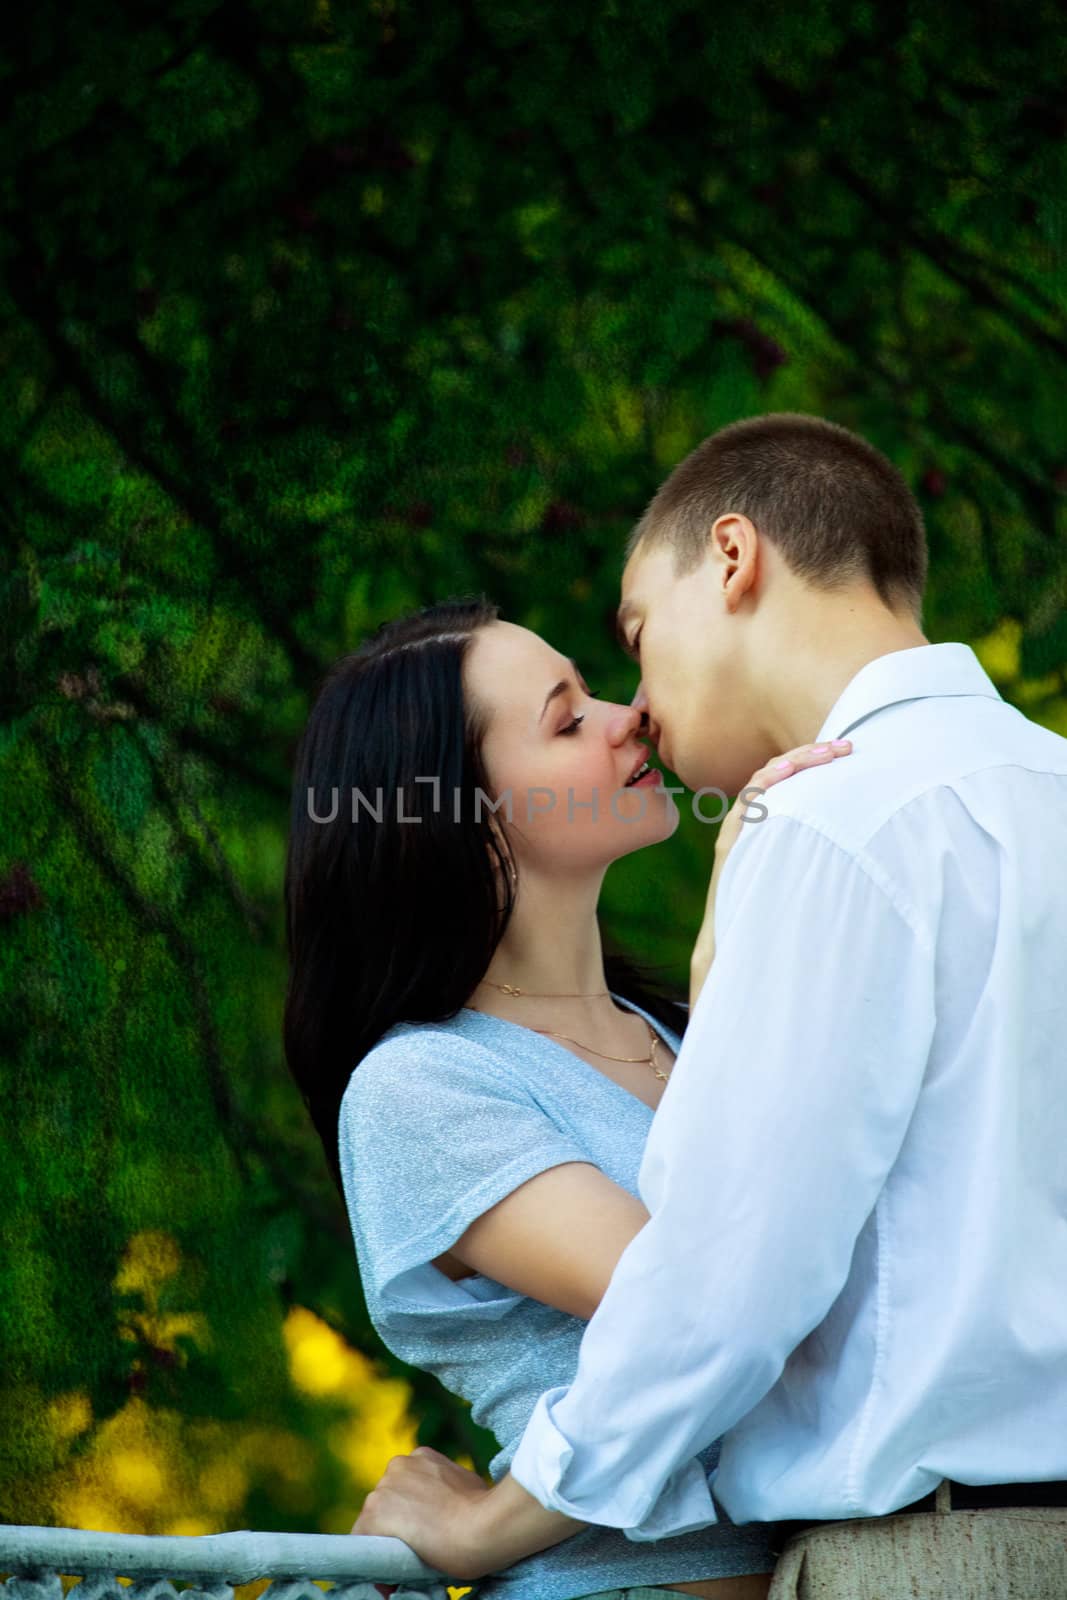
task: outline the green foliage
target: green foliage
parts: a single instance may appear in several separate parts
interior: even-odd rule
[[[900,7],[823,0],[816,6],[549,4],[536,7],[178,0],[122,17],[79,0],[30,8],[2,65],[8,107],[0,150],[0,448],[4,469],[0,886],[7,1260],[0,1312],[0,1491],[5,1515],[47,1521],[53,1453],[26,1424],[28,1398],[85,1389],[98,1423],[136,1394],[192,1417],[270,1420],[314,1444],[317,1505],[345,1492],[324,1446],[321,1410],[288,1382],[279,1328],[286,1304],[307,1305],[384,1363],[362,1308],[346,1224],[282,1061],[279,1027],[284,977],[280,890],[292,746],[322,668],[385,616],[447,595],[485,589],[509,617],[542,631],[612,697],[629,698],[636,682],[611,641],[620,554],[627,531],[668,468],[716,425],[762,409],[814,410],[860,430],[898,461],[924,500],[932,547],[927,636],[991,641],[1002,687],[1032,714],[1067,732],[1063,244],[1065,35],[1056,5]],[[638,954],[686,969],[686,934],[703,907],[713,831],[687,823],[662,861],[627,859],[609,877],[604,918]],[[175,1236],[190,1273],[167,1281],[212,1330],[160,1357],[145,1333],[124,1339],[117,1268],[130,1235],[155,1228]],[[487,1459],[464,1408],[414,1377],[424,1439]],[[231,1522],[317,1518],[266,1484],[229,1512]]]

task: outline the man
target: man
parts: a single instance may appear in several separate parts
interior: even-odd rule
[[[848,735],[850,759],[802,772],[767,793],[761,825],[742,829],[716,890],[713,961],[651,1131],[639,1183],[651,1219],[626,1249],[584,1337],[574,1384],[541,1397],[506,1478],[491,1489],[430,1450],[393,1462],[353,1531],[397,1533],[439,1568],[468,1578],[501,1568],[594,1522],[623,1528],[633,1540],[667,1537],[717,1520],[781,1522],[793,1537],[771,1593],[856,1594],[855,1573],[878,1571],[880,1595],[935,1593],[931,1571],[952,1571],[952,1599],[989,1594],[1026,1557],[1029,1596],[1067,1594],[1067,999],[1067,742],[1006,705],[967,645],[927,643],[920,624],[927,555],[920,511],[898,471],[863,439],[818,418],[776,414],[734,424],[704,441],[663,484],[629,540],[618,616],[621,642],[642,664],[641,697],[660,756],[693,788],[713,784],[733,794],[776,749]],[[695,1453],[724,1436],[711,1491]]]

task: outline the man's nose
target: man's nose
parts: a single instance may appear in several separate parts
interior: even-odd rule
[[[639,684],[630,706],[639,712],[641,727],[641,731],[647,731],[650,723],[650,712],[649,705],[642,680]]]
[[[638,730],[639,735],[651,738],[653,744],[658,746],[659,729],[653,725],[649,704],[642,680],[639,685],[631,703],[631,709],[637,710],[640,718]]]

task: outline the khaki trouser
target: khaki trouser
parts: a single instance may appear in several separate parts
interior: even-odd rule
[[[906,1513],[823,1524],[798,1533],[785,1544],[775,1570],[767,1600],[1067,1600],[1067,1508],[1034,1507]]]

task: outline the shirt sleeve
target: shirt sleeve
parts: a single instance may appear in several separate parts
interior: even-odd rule
[[[632,1540],[665,1537],[717,1519],[691,1457],[750,1411],[775,1384],[791,1352],[824,1317],[845,1284],[855,1244],[904,1139],[934,1035],[934,957],[929,937],[876,864],[843,849],[811,825],[782,814],[764,820],[765,836],[747,841],[740,861],[724,868],[717,911],[716,954],[652,1125],[638,1184],[651,1219],[625,1250],[583,1338],[574,1381],[540,1397],[512,1461],[512,1475],[543,1504],[583,1520],[622,1528]]]
[[[341,1102],[338,1131],[340,1163],[345,1196],[362,1278],[393,1313],[463,1299],[466,1291],[430,1264],[476,1219],[514,1189],[543,1170],[570,1161],[589,1161],[589,1155],[557,1125],[521,1082],[482,1044],[427,1026],[382,1042],[354,1070]]]

